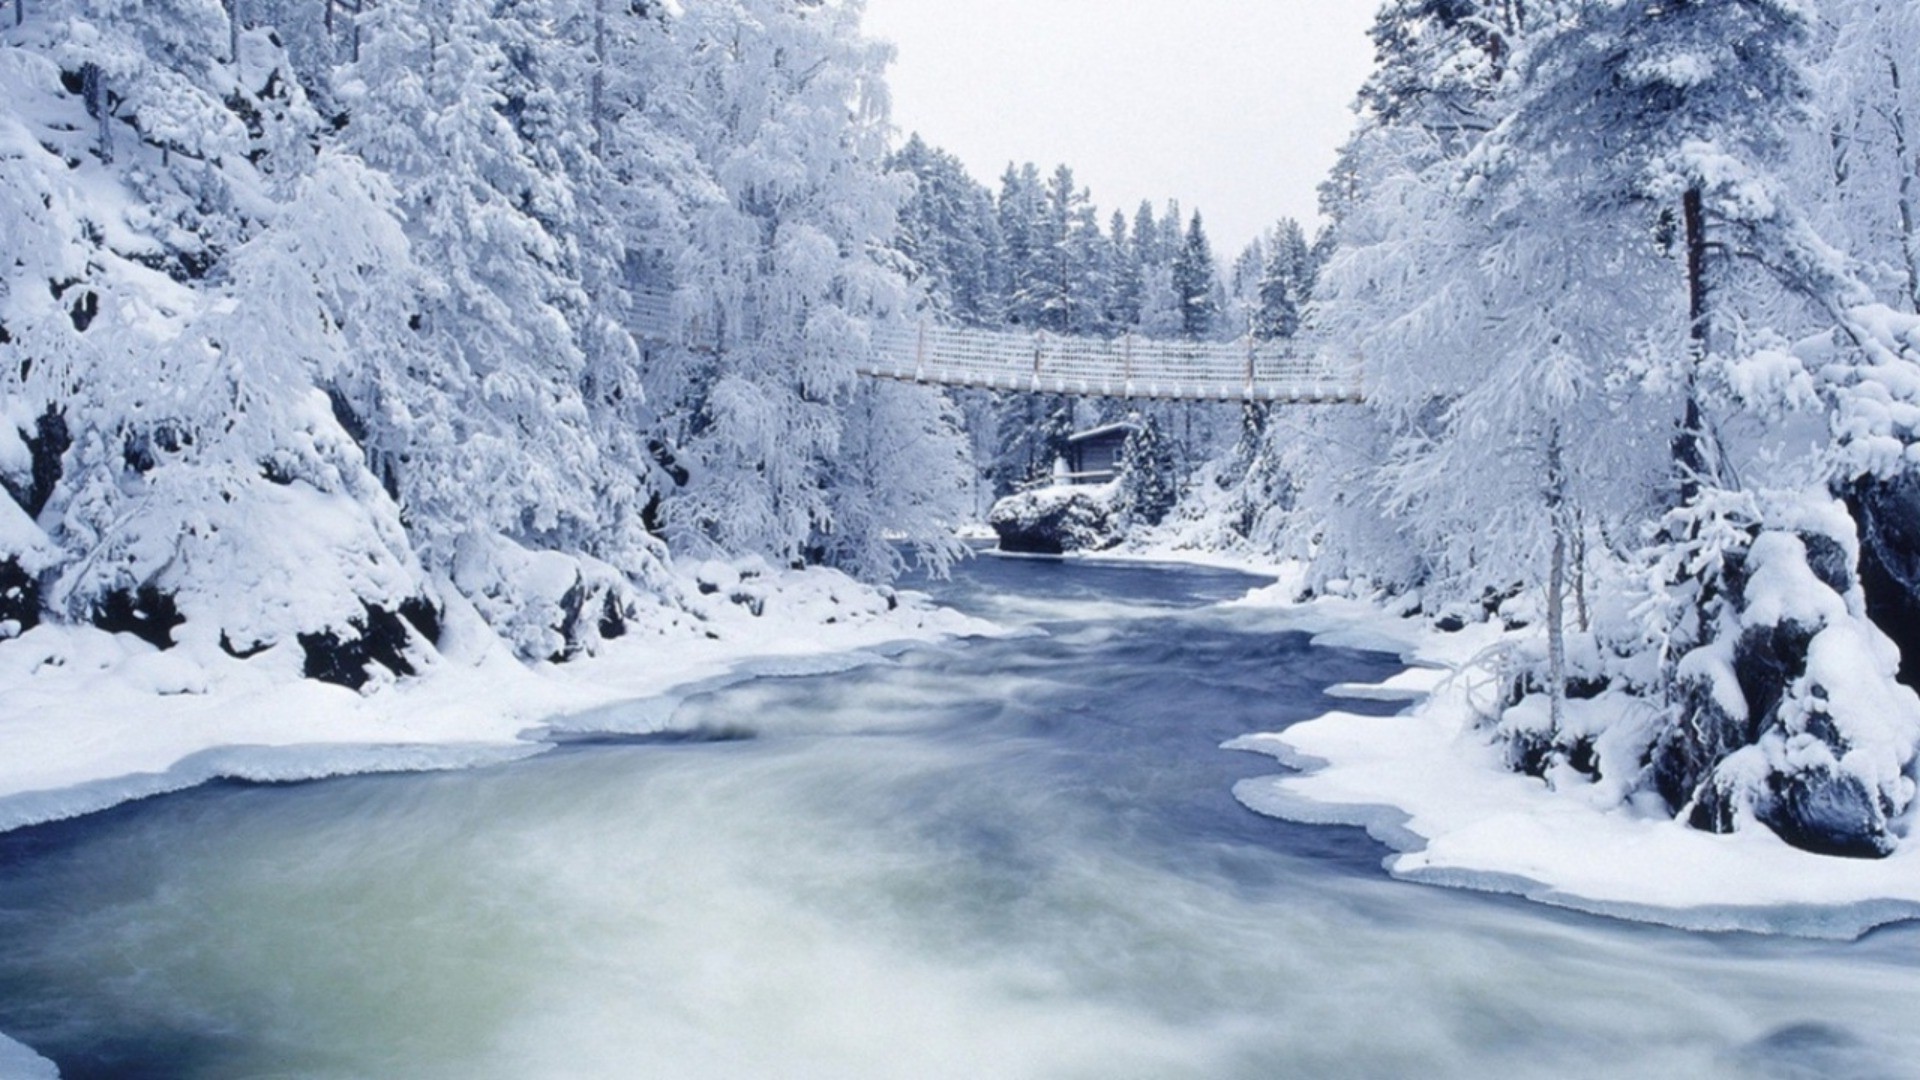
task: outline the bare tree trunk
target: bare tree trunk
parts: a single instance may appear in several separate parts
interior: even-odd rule
[[[239,61],[239,42],[241,27],[242,13],[241,8],[242,0],[226,0],[229,17],[229,58],[231,63],[238,65]]]
[[[1565,580],[1568,549],[1568,517],[1565,504],[1566,484],[1560,426],[1556,421],[1549,433],[1546,501],[1553,537],[1547,599],[1548,667],[1550,726],[1556,734],[1564,729],[1564,708],[1566,685],[1566,651],[1564,633]]]
[[[27,0],[15,0],[14,4],[15,12],[15,25],[17,29],[24,24],[25,14]]]
[[[1920,236],[1916,236],[1917,218],[1920,214],[1916,209],[1915,172],[1920,170],[1920,154],[1916,153],[1909,137],[1903,99],[1903,76],[1898,60],[1890,52],[1885,56],[1892,90],[1889,120],[1892,129],[1899,181],[1898,205],[1903,252],[1907,277],[1907,300],[1910,312],[1920,313]]]
[[[361,17],[364,13],[365,7],[365,0],[355,0],[353,29],[352,34],[352,61],[357,64],[361,58]]]
[[[323,17],[325,31],[328,39],[329,51],[329,57],[333,56],[332,50],[337,44],[334,39],[335,27],[334,14],[335,0],[323,0]]]
[[[1577,625],[1582,635],[1591,631],[1591,622],[1586,583],[1587,546],[1583,514],[1577,511],[1573,514],[1573,582],[1577,616]]]
[[[1706,221],[1703,195],[1699,187],[1691,187],[1683,195],[1683,214],[1689,300],[1689,363],[1685,374],[1686,402],[1682,426],[1673,443],[1673,457],[1679,477],[1679,491],[1682,504],[1690,503],[1699,495],[1702,478],[1709,474],[1709,451],[1697,385],[1698,371],[1708,352],[1709,341]]]

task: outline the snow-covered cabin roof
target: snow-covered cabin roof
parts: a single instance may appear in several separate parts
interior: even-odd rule
[[[1140,425],[1132,421],[1118,421],[1069,435],[1066,440],[1070,444],[1084,441],[1111,437],[1115,435],[1130,435],[1139,430]]]

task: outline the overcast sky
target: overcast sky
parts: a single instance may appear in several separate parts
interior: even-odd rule
[[[895,124],[959,155],[978,179],[994,188],[1008,161],[1035,161],[1045,172],[1065,161],[1106,214],[1119,207],[1131,214],[1141,199],[1180,198],[1186,209],[1201,208],[1218,256],[1229,259],[1245,242],[1283,215],[1297,217],[1311,229],[1317,218],[1315,189],[1353,122],[1349,104],[1369,69],[1372,52],[1365,33],[1379,0],[868,0],[867,30],[899,48],[890,76]]]

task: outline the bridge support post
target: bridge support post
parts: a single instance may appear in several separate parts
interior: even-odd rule
[[[919,322],[917,330],[915,361],[915,383],[925,383],[925,363],[927,328],[927,320],[923,317]]]
[[[1130,330],[1123,334],[1123,393],[1125,398],[1130,399],[1133,394],[1133,335]]]
[[[1045,331],[1036,331],[1034,337],[1033,365],[1031,379],[1031,387],[1034,392],[1039,392],[1041,388],[1042,360],[1045,346]]]

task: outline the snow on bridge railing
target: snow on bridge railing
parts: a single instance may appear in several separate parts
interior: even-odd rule
[[[1069,395],[1168,400],[1315,403],[1357,402],[1363,400],[1361,363],[1324,349],[1310,350],[1295,343],[1244,338],[1234,342],[1198,342],[1123,335],[1112,339],[969,329],[926,321],[916,324],[882,323],[873,327],[870,356],[854,364],[859,375],[951,387]],[[693,320],[677,320],[670,297],[648,294],[637,299],[635,315],[645,337],[711,348]]]

